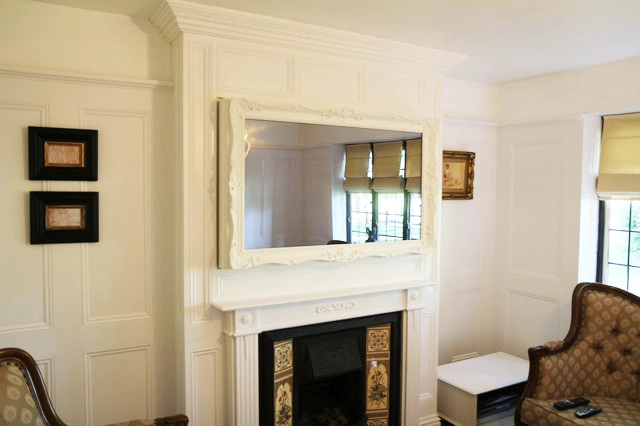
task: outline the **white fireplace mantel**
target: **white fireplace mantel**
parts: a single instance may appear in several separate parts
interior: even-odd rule
[[[228,337],[229,358],[234,405],[232,409],[233,423],[239,425],[259,424],[259,400],[258,391],[259,383],[258,336],[261,332],[325,322],[355,318],[390,312],[403,312],[403,344],[402,419],[401,424],[419,424],[419,407],[421,398],[419,382],[421,375],[421,336],[427,331],[422,329],[421,315],[425,312],[435,312],[438,299],[438,285],[433,285],[359,294],[340,297],[227,310],[225,314],[225,332]]]

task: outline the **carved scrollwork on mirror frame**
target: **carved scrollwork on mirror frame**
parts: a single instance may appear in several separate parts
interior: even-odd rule
[[[269,264],[290,265],[316,261],[333,262],[348,262],[371,257],[393,257],[408,254],[434,255],[436,250],[436,219],[440,204],[440,171],[441,152],[439,141],[439,121],[433,118],[380,115],[344,108],[333,108],[325,109],[301,105],[257,103],[244,99],[220,99],[218,105],[218,267],[226,269],[243,269]],[[324,127],[336,126],[340,129],[348,128],[400,132],[421,135],[421,179],[419,188],[421,194],[420,239],[386,242],[343,244],[321,244],[265,247],[251,248],[245,244],[247,235],[255,228],[254,223],[247,223],[248,218],[245,210],[247,189],[247,166],[244,161],[248,154],[247,143],[252,156],[261,144],[249,141],[248,124],[255,121],[270,123],[305,123]]]

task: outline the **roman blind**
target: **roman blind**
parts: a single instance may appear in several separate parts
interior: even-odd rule
[[[345,175],[344,190],[351,192],[357,192],[370,191],[370,178],[368,177],[369,165],[369,161],[371,148],[371,144],[346,145],[346,156]]]
[[[421,139],[415,139],[406,141],[406,154],[405,175],[406,179],[405,184],[405,191],[416,193],[421,193],[421,170],[422,162]]]
[[[403,145],[403,141],[394,141],[392,142],[382,142],[373,144],[373,176],[372,189],[379,192],[403,192],[403,179],[400,174],[401,161]]]
[[[600,199],[613,199],[617,198],[630,199],[640,199],[640,113],[604,116],[599,169],[599,173],[596,188],[597,193]]]

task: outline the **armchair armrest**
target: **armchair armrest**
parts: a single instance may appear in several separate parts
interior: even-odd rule
[[[188,426],[188,416],[181,414],[178,415],[158,418],[154,420],[154,425],[159,426]]]

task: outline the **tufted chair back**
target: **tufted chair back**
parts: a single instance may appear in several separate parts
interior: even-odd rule
[[[44,383],[40,375],[37,365],[28,353],[16,348],[0,349],[0,424],[4,426],[21,425],[52,426],[66,426],[54,411],[47,394]]]
[[[592,395],[636,401],[640,401],[640,298],[616,288],[599,284],[579,284],[574,291],[571,328],[564,341],[545,344],[547,355],[539,358],[535,389],[530,396],[536,399],[558,399],[568,395]],[[536,348],[531,348],[530,356],[536,357]]]

